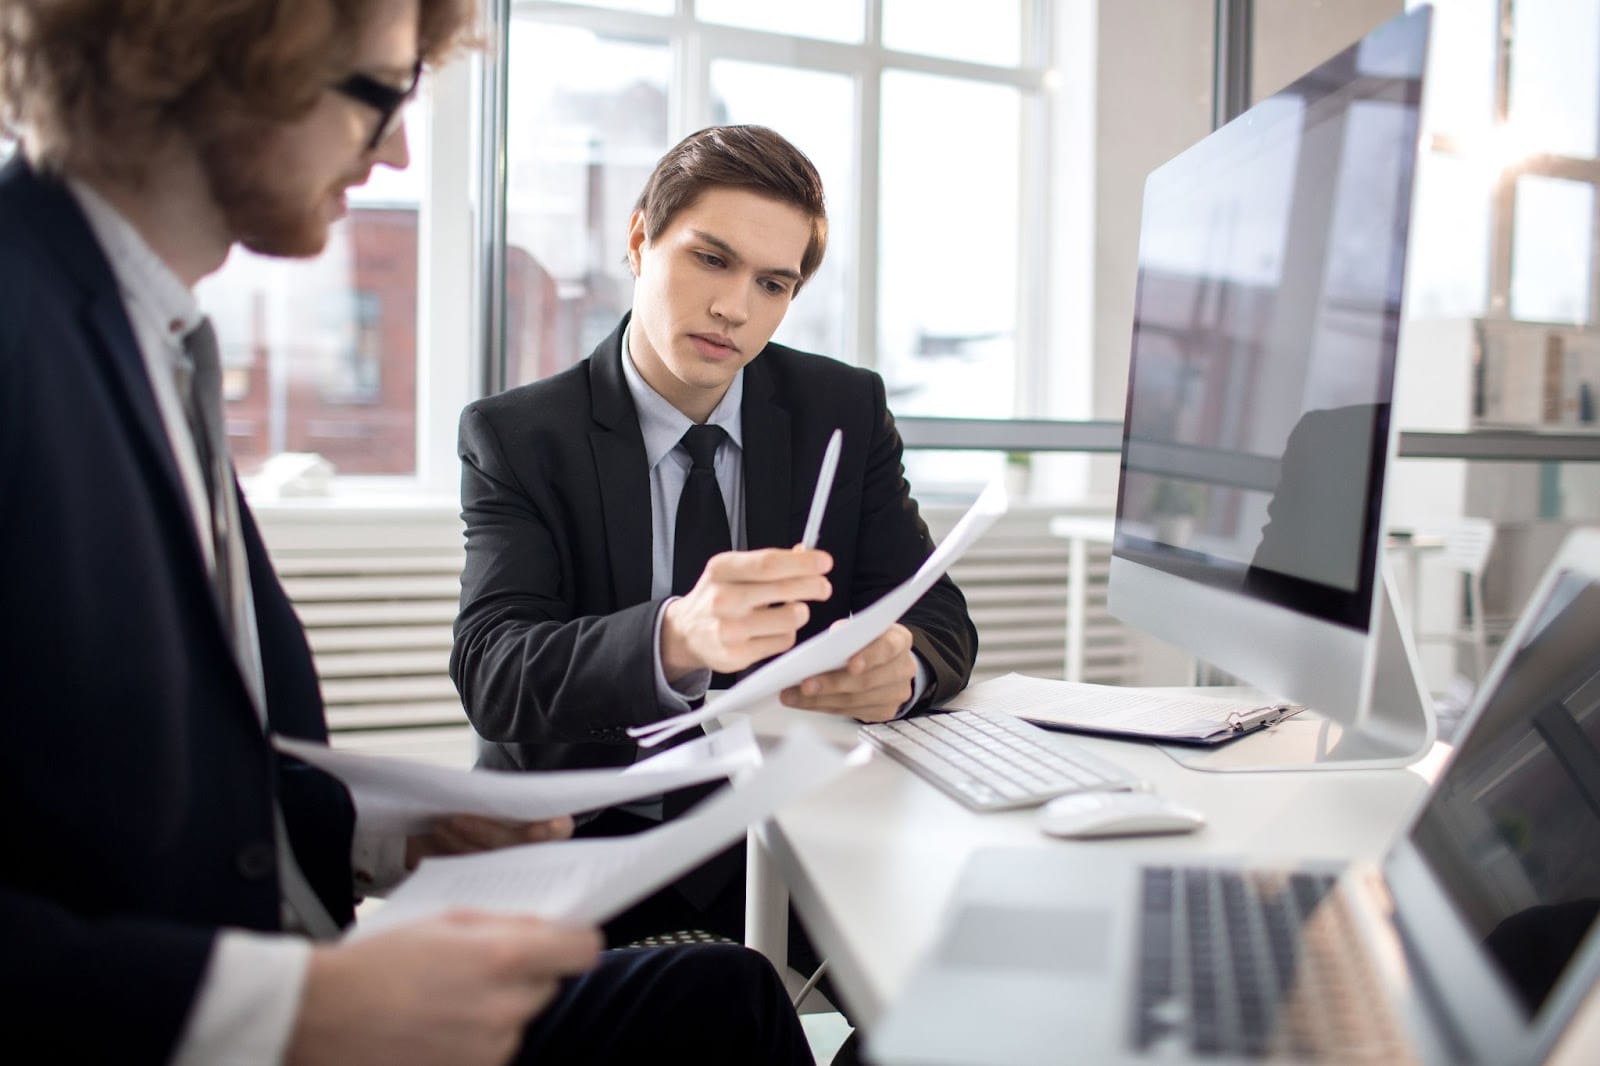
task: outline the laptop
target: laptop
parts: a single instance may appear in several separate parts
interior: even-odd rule
[[[991,849],[974,854],[963,872],[939,941],[867,1044],[872,1059],[881,1063],[1230,1062],[1534,1063],[1544,1060],[1600,973],[1600,557],[1600,529],[1573,533],[1542,579],[1467,714],[1456,750],[1381,861],[1266,867],[1182,852],[1069,849]]]

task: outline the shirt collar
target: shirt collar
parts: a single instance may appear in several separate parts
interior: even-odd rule
[[[162,325],[164,333],[177,345],[181,345],[182,337],[199,324],[203,315],[193,293],[154,251],[126,218],[84,182],[69,177],[67,183],[82,209],[107,259],[127,303],[138,307]]]
[[[678,444],[687,430],[695,423],[654,390],[644,379],[633,362],[630,349],[631,321],[624,328],[622,340],[622,366],[626,383],[637,410],[649,468],[653,470]],[[744,371],[742,367],[735,376],[724,396],[706,420],[706,424],[720,426],[728,435],[734,446],[742,450],[741,409]]]

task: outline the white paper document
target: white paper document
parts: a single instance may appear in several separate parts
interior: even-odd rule
[[[896,622],[1007,510],[1007,496],[998,482],[991,483],[915,574],[871,605],[841,624],[814,636],[756,670],[698,710],[627,730],[644,748],[657,745],[684,731],[729,712],[745,711],[812,676],[838,669]]]
[[[335,776],[349,788],[364,825],[383,831],[418,832],[441,815],[472,814],[518,821],[544,819],[622,804],[734,774],[760,764],[760,754],[748,722],[741,722],[622,769],[607,769],[522,772],[463,770],[381,756],[365,755],[282,737],[273,738],[279,750]]]
[[[538,916],[554,921],[591,924],[604,922],[739,840],[748,828],[775,814],[786,804],[825,784],[846,766],[847,755],[819,739],[814,732],[800,724],[757,768],[748,772],[679,819],[631,836],[526,845],[473,855],[426,859],[374,913],[362,919],[353,935],[358,936],[459,908]]]
[[[1153,689],[1128,688],[1036,678],[1014,673],[971,686],[946,702],[942,709],[1003,712],[1038,724],[1106,734],[1198,742],[1231,735],[1268,722],[1263,716],[1284,710],[1278,705],[1264,705],[1259,701],[1204,696]]]

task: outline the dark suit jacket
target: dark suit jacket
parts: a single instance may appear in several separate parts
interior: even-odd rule
[[[180,1034],[219,925],[274,931],[280,924],[272,830],[272,796],[280,798],[300,863],[337,920],[351,918],[350,844],[354,814],[347,794],[327,776],[273,756],[237,668],[161,419],[111,269],[70,193],[17,159],[0,171],[0,740],[0,997],[8,1044],[36,1048],[53,1061],[161,1061]],[[304,637],[242,500],[240,506],[259,624],[271,727],[286,735],[322,740],[326,734],[315,676]]]
[[[484,744],[483,764],[520,769],[621,765],[634,760],[636,748],[624,729],[660,718],[654,685],[652,632],[659,601],[651,600],[650,477],[638,418],[622,374],[621,325],[587,360],[557,376],[468,405],[461,419],[462,496],[468,550],[450,671]],[[771,343],[745,368],[742,426],[748,548],[790,547],[800,540],[826,441],[834,428],[843,429],[844,447],[818,544],[834,557],[832,599],[813,608],[801,640],[880,597],[914,572],[934,547],[903,477],[902,448],[877,374]],[[933,675],[927,699],[945,699],[965,686],[976,653],[977,636],[959,589],[946,576],[902,618]]]

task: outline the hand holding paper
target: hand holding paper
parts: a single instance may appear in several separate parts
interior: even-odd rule
[[[777,813],[786,804],[825,784],[846,767],[848,757],[803,727],[796,727],[762,765],[739,776],[733,786],[722,790],[679,819],[631,836],[577,840],[427,861],[390,896],[385,904],[358,926],[355,937],[463,907],[503,914],[533,914],[555,922],[602,923],[735,842],[750,827]]]
[[[485,770],[468,771],[331,749],[327,746],[275,736],[274,742],[281,751],[340,778],[350,790],[364,824],[378,831],[426,831],[439,816],[470,814],[515,821],[536,821],[625,803],[730,775],[761,761],[749,723],[739,723],[619,771],[614,769],[508,773]]]
[[[780,697],[782,703],[794,708],[848,716],[864,722],[878,722],[892,719],[913,694],[917,667],[911,630],[896,622],[865,647],[851,656],[843,666],[784,689]]]
[[[699,710],[627,730],[644,747],[652,747],[724,713],[746,710],[812,677],[839,669],[854,655],[885,633],[1005,511],[1008,503],[1002,486],[992,483],[913,576],[846,622],[816,635],[759,668]]]

